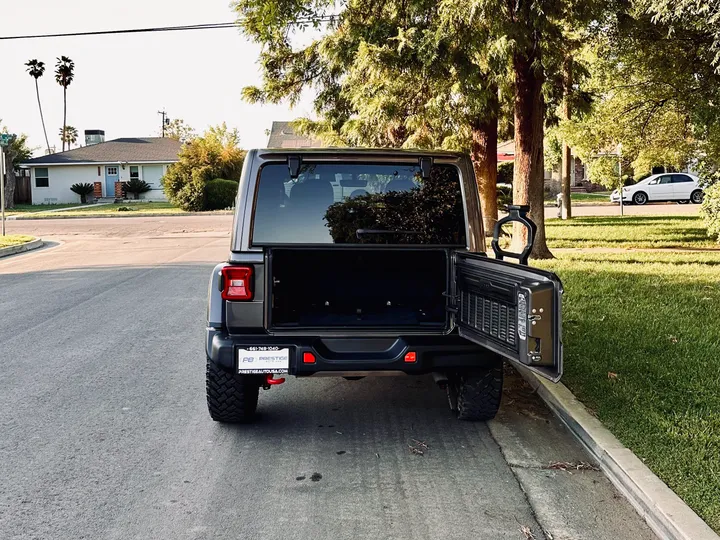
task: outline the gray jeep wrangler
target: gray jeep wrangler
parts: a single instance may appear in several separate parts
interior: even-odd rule
[[[228,261],[216,266],[210,279],[206,343],[207,365],[207,401],[211,419],[222,422],[246,422],[255,416],[259,392],[285,381],[275,375],[361,377],[380,374],[414,375],[431,374],[440,387],[447,390],[451,409],[463,420],[492,419],[500,406],[504,358],[556,382],[562,374],[561,311],[562,286],[555,274],[502,260],[507,254],[526,262],[532,239],[521,254],[508,254],[497,246],[498,225],[494,242],[495,258],[488,257],[474,172],[468,156],[459,153],[389,150],[335,149],[270,149],[248,151],[240,181]],[[511,215],[500,221],[521,221],[533,236],[535,226],[524,217],[522,207],[512,207]]]

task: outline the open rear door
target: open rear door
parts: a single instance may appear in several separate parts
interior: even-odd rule
[[[458,252],[456,256],[455,273],[457,308],[456,322],[461,336],[498,353],[514,363],[521,364],[545,378],[557,382],[562,374],[561,303],[563,289],[559,278],[553,273],[489,258],[483,254]]]

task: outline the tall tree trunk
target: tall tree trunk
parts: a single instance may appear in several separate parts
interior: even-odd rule
[[[50,147],[46,129],[46,126],[44,121],[44,117],[39,94],[39,89],[38,80],[39,79],[35,78],[36,88],[36,93],[38,104],[44,135],[48,152],[50,155]]]
[[[498,218],[497,191],[497,160],[498,120],[497,116],[494,112],[483,118],[476,118],[473,122],[471,128],[472,137],[471,150],[471,156],[478,186],[485,232],[486,236],[492,234]]]
[[[543,74],[534,64],[540,65],[539,46],[524,53],[520,51],[515,53],[513,60],[513,67],[515,75],[514,119],[515,137],[515,156],[513,190],[513,204],[530,204],[529,216],[537,226],[537,233],[531,254],[533,258],[544,259],[553,257],[547,246],[545,234],[544,213],[544,169],[543,146],[544,122],[544,102],[542,94]],[[524,246],[527,240],[527,231],[520,224],[515,224],[513,236],[513,249]]]
[[[5,185],[5,208],[10,209],[14,208],[14,196],[16,184],[15,170],[13,162],[17,155],[10,144],[4,149],[5,153],[6,182]]]
[[[63,107],[63,128],[62,135],[63,133],[62,142],[62,151],[65,151],[66,138],[67,116],[67,87],[63,85],[64,91],[63,96],[64,100]]]
[[[571,194],[571,169],[572,159],[571,150],[566,141],[563,141],[562,148],[562,176],[561,180],[562,198],[562,208],[561,215],[562,219],[572,219]],[[571,119],[572,110],[570,101],[573,81],[572,80],[572,56],[568,55],[565,59],[563,66],[563,80],[564,90],[563,113],[563,119],[567,121]]]

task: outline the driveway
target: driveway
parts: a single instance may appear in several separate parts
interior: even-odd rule
[[[0,389],[0,539],[309,539],[519,539],[653,539],[646,525],[594,466],[572,437],[513,373],[509,373],[499,419],[486,424],[461,423],[450,417],[445,398],[429,377],[301,380],[293,379],[260,395],[261,421],[251,426],[224,426],[211,422],[205,410],[203,332],[207,280],[212,266],[226,257],[231,219],[225,216],[27,221],[10,223],[9,229],[35,234],[55,243],[55,247],[0,260],[0,343],[1,358]]]

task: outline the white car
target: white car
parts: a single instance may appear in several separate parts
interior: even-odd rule
[[[633,185],[622,188],[623,202],[643,205],[649,202],[664,201],[674,201],[682,203],[691,202],[699,205],[703,199],[703,188],[699,185],[697,176],[685,173],[664,173],[653,175]],[[619,191],[615,189],[610,196],[610,201],[614,203],[620,203]]]

